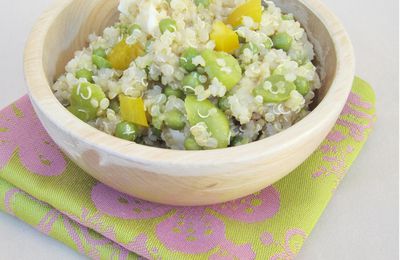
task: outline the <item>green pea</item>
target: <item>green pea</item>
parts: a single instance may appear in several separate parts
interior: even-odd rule
[[[140,25],[136,24],[133,24],[129,26],[127,30],[127,32],[130,36],[135,30],[137,30],[141,31],[141,29]]]
[[[287,52],[291,47],[293,40],[293,38],[288,34],[284,32],[285,33],[278,33],[273,36],[272,35],[273,46],[277,49],[281,49]]]
[[[106,68],[112,68],[112,66],[110,62],[106,59],[100,56],[94,55],[92,55],[92,61],[95,66],[99,69]]]
[[[71,98],[70,102],[72,108],[69,110],[80,118],[85,121],[89,121],[97,118],[97,111],[99,110],[99,106],[101,101],[106,98],[105,94],[101,88],[97,85],[89,83],[84,82],[77,85],[73,87],[71,94]]]
[[[127,30],[127,27],[129,27],[125,24],[121,23],[117,23],[116,25],[115,23],[115,28],[120,30],[121,35],[122,34],[126,34]]]
[[[266,49],[271,49],[273,47],[273,43],[272,39],[268,37],[267,39],[263,44]]]
[[[191,72],[191,73],[185,76],[182,81],[182,85],[186,93],[193,93],[193,89],[202,84],[199,79],[201,75],[197,72]]]
[[[151,120],[151,124],[152,124],[154,128],[161,130],[161,129],[163,126],[163,120],[159,117],[152,117]]]
[[[294,83],[296,86],[296,90],[301,94],[304,96],[308,94],[310,90],[311,86],[309,81],[303,77],[297,77],[297,78]]]
[[[195,4],[198,6],[203,6],[205,8],[209,6],[210,2],[210,0],[194,0]]]
[[[108,57],[107,56],[105,49],[101,48],[96,48],[98,49],[93,50],[93,55],[98,56],[104,58]]]
[[[265,103],[277,103],[285,101],[289,99],[291,91],[295,90],[296,88],[295,84],[292,83],[285,80],[284,76],[280,75],[272,75],[267,79],[272,85],[271,89],[267,89],[264,87],[264,83],[258,86],[254,89],[253,94],[256,96],[262,96]]]
[[[112,109],[117,115],[120,111],[120,105],[118,99],[119,98],[116,98],[110,101],[110,105],[109,108]]]
[[[159,26],[161,33],[163,33],[168,30],[168,31],[172,32],[176,31],[176,26],[177,28],[176,22],[175,20],[168,18],[167,18],[160,21]]]
[[[122,139],[130,141],[135,141],[136,137],[137,139],[137,134],[138,130],[135,124],[123,121],[116,125],[115,136]]]
[[[185,69],[185,70],[189,72],[193,71],[196,67],[192,62],[194,57],[198,56],[200,55],[199,51],[194,48],[192,48],[190,47],[184,51],[179,61],[181,67]]]
[[[282,20],[294,20],[294,18],[293,14],[286,14],[282,15]]]
[[[159,129],[153,127],[149,130],[151,130],[151,134],[152,134],[158,138],[161,138],[161,133],[163,132]]]
[[[200,122],[204,122],[207,126],[209,132],[211,133],[212,137],[216,139],[218,143],[216,148],[225,148],[229,146],[230,140],[230,126],[228,118],[223,111],[219,109],[209,100],[198,101],[196,96],[190,96],[186,97],[185,102],[185,107],[187,112],[188,120],[191,126],[194,126]]]
[[[164,93],[167,97],[172,96],[174,96],[178,98],[182,99],[184,98],[184,94],[182,90],[178,89],[174,89],[170,86],[168,86],[164,88]]]
[[[137,24],[130,24],[118,23],[115,27],[120,30],[120,34],[125,36],[130,35],[132,34],[134,30],[141,30],[141,27]]]
[[[166,125],[170,128],[174,130],[181,130],[185,127],[186,123],[186,120],[184,115],[179,110],[175,109],[165,113],[165,118],[164,120]]]
[[[306,54],[303,53],[299,55],[295,58],[293,60],[300,66],[304,65],[308,60],[308,56],[307,58]]]
[[[245,43],[247,44],[243,44],[240,49],[240,54],[244,54],[243,53],[245,49],[249,49],[253,54],[255,54],[259,52],[259,48],[255,44],[251,43]]]
[[[78,70],[75,75],[77,77],[75,78],[81,79],[79,78],[84,78],[89,82],[93,83],[93,74],[92,72],[88,70],[83,68],[83,69]]]
[[[232,144],[232,146],[238,146],[250,143],[250,141],[248,137],[238,136],[237,136],[233,139]]]
[[[218,104],[219,108],[223,111],[229,110],[230,108],[230,104],[227,96],[223,96],[225,97],[220,98],[218,102]]]
[[[190,137],[186,138],[184,142],[184,146],[186,150],[202,150],[202,147],[198,145],[194,138],[193,137]]]

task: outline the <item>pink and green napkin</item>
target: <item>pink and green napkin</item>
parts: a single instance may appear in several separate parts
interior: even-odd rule
[[[337,123],[325,140],[310,158],[288,176],[271,186],[253,195],[227,203],[205,207],[177,207],[155,204],[132,197],[112,189],[97,181],[80,169],[63,154],[43,129],[34,112],[27,95],[0,112],[0,209],[19,218],[44,233],[66,244],[75,250],[94,259],[135,259],[139,258],[158,259],[294,259],[327,205],[340,182],[359,153],[369,134],[375,120],[374,92],[366,82],[356,78],[346,105]]]

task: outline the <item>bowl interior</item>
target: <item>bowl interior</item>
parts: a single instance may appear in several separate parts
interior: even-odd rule
[[[73,58],[75,51],[79,50],[88,45],[88,36],[92,33],[100,34],[104,28],[116,22],[118,18],[118,9],[117,11],[118,0],[94,0],[90,1],[70,1],[50,27],[45,41],[46,51],[43,56],[43,64],[49,86],[65,71],[65,66],[69,60]],[[321,78],[322,88],[316,93],[316,97],[313,105],[313,109],[317,106],[325,96],[331,86],[336,73],[337,63],[334,44],[331,37],[326,27],[317,16],[300,1],[286,0],[275,0],[275,3],[285,12],[293,13],[296,18],[307,32],[309,39],[314,46],[316,57],[315,61],[318,66],[318,72]]]

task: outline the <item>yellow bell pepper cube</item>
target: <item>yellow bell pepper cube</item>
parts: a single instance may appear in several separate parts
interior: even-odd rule
[[[213,24],[212,31],[210,34],[210,39],[214,41],[216,45],[215,50],[219,51],[223,51],[228,53],[232,53],[237,49],[240,47],[239,38],[239,36],[229,27],[222,22],[221,21],[217,21]]]
[[[261,0],[250,0],[245,3],[239,6],[231,13],[227,19],[227,23],[233,26],[234,27],[236,27],[242,24],[242,20],[244,16],[250,17],[252,18],[254,22],[259,23],[261,22],[262,12],[263,8],[261,2]]]
[[[147,127],[149,126],[148,121],[146,115],[144,103],[142,98],[135,98],[127,96],[120,94],[122,95],[119,95],[120,106],[120,110],[121,116],[123,120],[129,122],[142,126]]]
[[[111,63],[112,67],[113,68],[119,70],[126,70],[129,66],[131,62],[139,56],[143,54],[144,52],[143,46],[139,43],[134,44],[130,45],[126,43],[126,39],[124,38],[113,48],[107,58],[110,63]]]

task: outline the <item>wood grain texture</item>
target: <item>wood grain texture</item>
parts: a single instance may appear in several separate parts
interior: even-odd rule
[[[49,87],[63,71],[67,61],[73,57],[73,53],[86,45],[88,35],[93,32],[99,32],[118,18],[117,0],[62,0],[55,3],[38,21],[34,27],[26,46],[24,62],[26,79],[32,103],[42,123],[52,138],[71,159],[87,172],[97,179],[118,190],[149,201],[177,205],[204,205],[228,201],[256,192],[282,178],[299,165],[314,151],[327,135],[341,112],[351,88],[354,75],[354,56],[352,46],[348,36],[338,19],[318,0],[280,0],[274,1],[285,11],[292,12],[306,29],[315,47],[320,68],[319,72],[323,79],[323,87],[318,94],[318,106],[304,119],[290,128],[272,137],[247,145],[219,150],[201,151],[176,151],[144,146],[118,139],[91,127],[68,112],[57,100]]]

